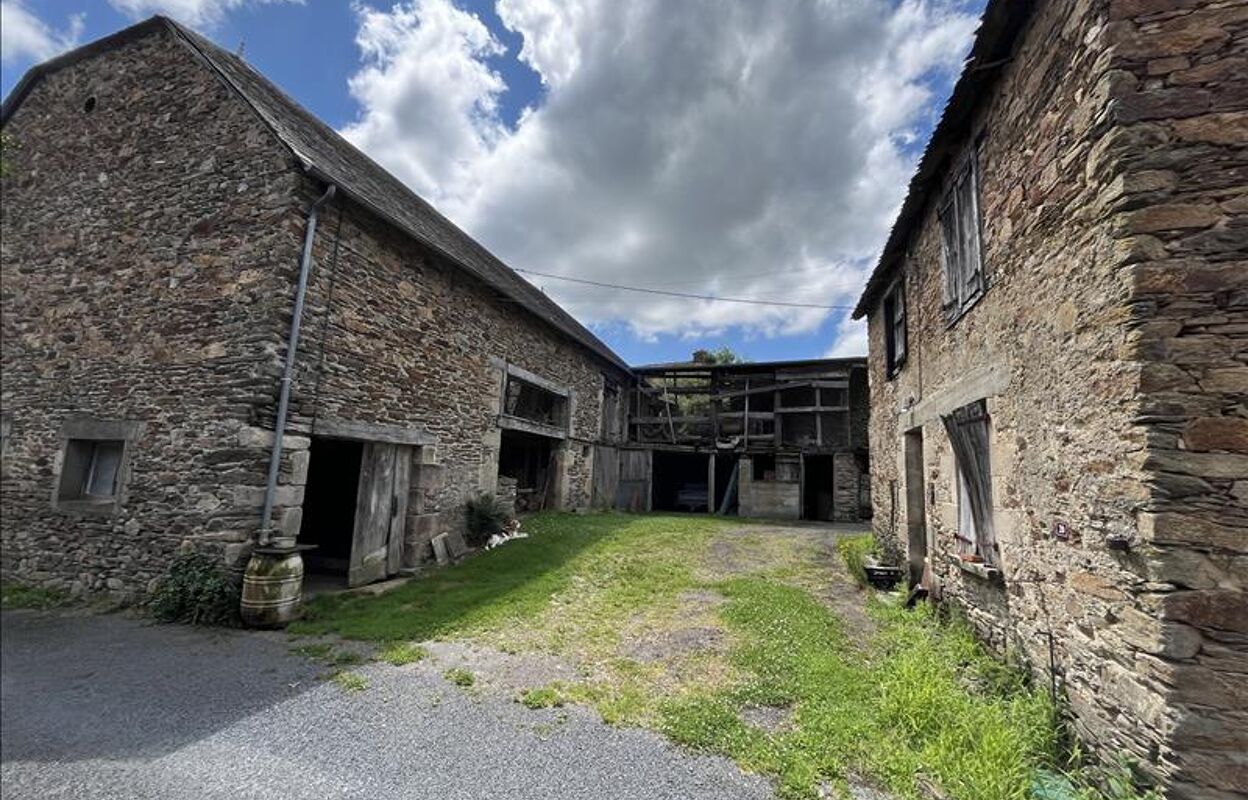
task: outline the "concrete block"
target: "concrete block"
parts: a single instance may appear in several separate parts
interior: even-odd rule
[[[449,535],[445,533],[434,536],[431,542],[436,560],[438,564],[444,566],[450,564],[452,559],[448,542]]]

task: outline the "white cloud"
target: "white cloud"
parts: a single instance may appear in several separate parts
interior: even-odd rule
[[[19,60],[43,61],[75,46],[82,32],[84,14],[70,15],[63,30],[56,30],[30,11],[21,0],[3,0],[0,4],[0,58],[6,63]]]
[[[829,358],[839,358],[859,356],[866,356],[868,349],[868,333],[866,320],[854,321],[844,317],[838,326],[836,338],[833,345],[825,352],[824,357]]]
[[[606,281],[728,296],[849,306],[854,302],[906,189],[918,126],[932,120],[930,79],[954,76],[968,47],[976,19],[954,0],[905,0],[891,9],[875,0],[801,0],[729,4],[707,0],[496,0],[500,19],[524,38],[520,57],[541,75],[548,93],[513,129],[502,125],[496,110],[506,85],[484,62],[500,48],[483,23],[448,0],[414,0],[383,11],[359,9],[362,68],[350,81],[361,115],[344,133],[515,267]],[[734,328],[748,336],[810,334],[834,311],[713,303],[639,295],[542,280],[543,287],[585,322],[628,325],[637,335],[708,336]],[[829,352],[866,351],[859,327],[843,324]]]
[[[162,14],[194,27],[211,28],[219,24],[227,13],[245,6],[273,3],[296,3],[302,5],[305,0],[108,0],[110,5],[120,12],[136,19],[144,18],[156,14]]]

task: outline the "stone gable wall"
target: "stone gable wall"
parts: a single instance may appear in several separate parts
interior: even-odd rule
[[[905,431],[922,430],[925,521],[933,571],[941,590],[996,647],[1021,652],[1046,682],[1052,670],[1063,683],[1076,731],[1102,754],[1131,756],[1169,783],[1171,797],[1226,798],[1244,784],[1242,717],[1244,660],[1243,566],[1244,266],[1243,82],[1228,79],[1244,62],[1244,3],[1061,0],[1041,4],[971,127],[982,139],[979,160],[986,294],[952,326],[943,317],[939,222],[931,202],[911,239],[903,266],[908,312],[908,361],[896,379],[886,379],[881,306],[870,317],[872,490],[875,534],[898,558],[907,545]],[[962,570],[956,557],[957,505],[953,455],[938,415],[983,397],[990,413],[994,516],[1004,583],[991,583]],[[1126,553],[1111,548],[1113,539],[1132,542]]]
[[[439,485],[422,492],[411,506],[421,539],[460,526],[463,502],[480,492],[496,492],[503,365],[512,364],[570,391],[571,433],[559,455],[563,479],[556,489],[561,507],[586,508],[590,505],[593,443],[599,440],[604,375],[624,384],[624,373],[415,242],[351,202],[343,199],[326,211],[314,245],[316,269],[310,282],[301,355],[292,396],[292,430],[309,433],[318,417],[421,429],[437,437],[437,444],[426,449],[421,458],[444,468]],[[304,201],[311,202],[320,187],[305,186]]]
[[[235,555],[258,523],[266,435],[255,428],[254,398],[276,392],[281,309],[288,308],[298,243],[291,167],[278,143],[182,45],[164,32],[144,37],[46,75],[7,122],[0,267],[3,378],[0,398],[6,431],[2,487],[3,577],[77,592],[112,591],[127,594],[144,591],[186,539]],[[80,514],[54,510],[52,499],[62,456],[61,426],[75,418],[139,421],[141,433],[132,445],[125,499],[116,513]]]

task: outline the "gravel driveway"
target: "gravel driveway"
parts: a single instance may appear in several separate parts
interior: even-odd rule
[[[0,779],[6,800],[25,798],[232,798],[388,798],[453,800],[457,798],[632,798],[685,800],[771,797],[770,784],[721,758],[684,753],[653,733],[609,727],[583,708],[529,710],[498,692],[467,692],[451,685],[427,665],[391,666],[377,662],[352,669],[366,677],[370,688],[354,694],[316,677],[325,668],[290,653],[286,636],[156,625],[123,616],[12,611],[3,613],[0,703]]]

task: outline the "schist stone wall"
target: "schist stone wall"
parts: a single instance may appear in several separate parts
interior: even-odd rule
[[[424,554],[429,537],[460,525],[464,500],[481,492],[496,493],[500,432],[498,422],[506,365],[513,365],[570,392],[568,435],[557,451],[557,507],[584,508],[590,505],[593,443],[599,440],[601,404],[606,377],[623,384],[625,374],[455,268],[349,201],[335,202],[318,231],[313,253],[318,267],[309,285],[303,350],[292,395],[292,428],[311,432],[322,419],[339,419],[422,430],[436,438],[436,444],[422,448],[421,462],[439,465],[439,479],[417,488],[409,504],[409,551]],[[308,186],[303,199],[310,203],[316,188]]]
[[[885,376],[883,315],[878,305],[870,315],[874,526],[878,538],[898,556],[910,540],[906,506],[924,508],[922,524],[937,585],[994,646],[1022,653],[1046,681],[1052,669],[1062,683],[1076,731],[1101,754],[1130,756],[1167,785],[1167,797],[1223,800],[1247,787],[1248,605],[1243,592],[1248,563],[1246,392],[1248,388],[1248,266],[1245,262],[1246,99],[1243,76],[1248,7],[1242,3],[1061,0],[1039,4],[1011,60],[975,115],[987,289],[981,300],[950,327],[942,313],[942,257],[934,189],[902,263],[908,311],[908,360],[894,380]],[[956,555],[957,510],[953,455],[939,415],[984,398],[991,418],[992,501],[1003,582],[990,582],[963,570]],[[1131,543],[1125,552],[1111,548],[1112,539]]]
[[[3,376],[2,577],[81,593],[107,591],[132,598],[148,590],[182,545],[219,553],[228,565],[242,567],[258,528],[282,366],[308,206],[324,190],[304,178],[284,148],[181,39],[160,28],[45,74],[6,122],[2,270]],[[322,211],[274,519],[287,533],[297,533],[317,422],[343,420],[429,434],[414,461],[408,556],[424,557],[428,538],[458,525],[463,499],[496,488],[502,368],[509,362],[571,390],[570,434],[559,451],[561,504],[586,506],[605,372],[623,383],[622,372],[368,215],[341,196]],[[67,438],[124,439],[120,497],[111,503],[56,500]]]
[[[255,403],[275,393],[282,314],[287,314],[299,240],[293,174],[275,140],[180,43],[157,33],[46,75],[7,122],[0,266],[3,377],[0,404],[6,430],[2,486],[3,577],[74,591],[142,592],[164,571],[173,553],[187,538],[219,551],[238,544],[257,527],[264,480],[266,434],[256,428]],[[53,502],[66,436],[108,434],[106,423],[128,423],[121,503],[100,505]]]

